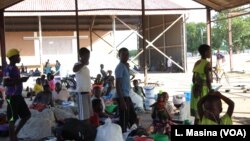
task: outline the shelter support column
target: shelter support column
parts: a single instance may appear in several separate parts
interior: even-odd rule
[[[184,62],[184,66],[183,69],[184,67],[184,72],[187,72],[187,49],[186,34],[186,22],[185,18],[186,18],[185,14],[183,14],[183,19],[182,17],[183,21],[183,25],[182,23],[183,26],[182,30],[183,28],[182,32],[183,31],[182,35],[183,37],[182,41],[183,49],[183,54],[184,60],[183,58]]]
[[[78,0],[75,0],[75,19],[76,29],[77,37],[76,35],[77,43],[77,51],[78,61],[79,59],[79,51],[80,47],[79,34],[79,22],[78,7]]]
[[[38,16],[39,24],[39,52],[40,66],[41,72],[43,72],[43,68],[44,70],[43,65],[42,59],[43,60],[42,58],[43,54],[43,50],[42,35],[42,29],[41,16]]]
[[[233,51],[232,46],[233,48],[232,35],[232,21],[231,17],[227,16],[229,17],[228,20],[228,32],[229,46],[229,50],[230,60],[229,58],[230,62],[230,71],[233,71],[232,58]]]
[[[2,63],[1,61],[2,65],[2,72],[3,70],[6,66],[7,65],[6,60],[6,53],[5,38],[5,34],[4,19],[4,12],[2,9],[0,12],[0,40],[1,54],[2,59],[1,57],[1,59]]]
[[[91,52],[93,50],[93,46],[92,33],[93,28],[95,21],[95,17],[97,16],[94,16],[92,20],[92,22],[89,29],[90,35],[90,44]]]
[[[145,27],[145,2],[144,0],[140,1],[142,2],[142,33],[143,39],[142,37],[143,41],[142,43],[143,47],[143,57],[144,63],[143,61],[144,67],[144,83],[146,86],[147,82],[147,77],[148,79],[147,72],[147,61],[146,46],[146,41],[145,36],[146,38]]]
[[[93,44],[92,37],[92,28],[89,28],[89,32],[90,40],[90,47],[91,51],[93,51],[93,47],[92,42]]]
[[[207,43],[211,48],[211,11],[209,7],[207,7]],[[211,62],[211,66],[212,64],[212,57],[210,58],[211,60],[210,59]],[[211,49],[211,55],[212,53],[212,47]]]
[[[113,42],[113,48],[114,58],[116,55],[117,48],[116,45],[116,39],[115,35],[116,31],[116,17],[114,16],[110,17],[112,18],[112,28]]]

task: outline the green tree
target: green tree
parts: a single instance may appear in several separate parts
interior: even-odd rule
[[[250,18],[244,17],[236,17],[238,18],[234,18],[232,24],[233,33],[232,31],[233,37],[234,50],[238,52],[241,51],[246,50],[244,49],[249,48],[250,42]]]
[[[197,49],[200,44],[206,43],[206,24],[204,23],[198,23],[190,22],[192,23],[187,23],[186,27],[187,35],[187,51],[190,52],[194,53],[197,52]]]
[[[217,49],[228,48],[228,28],[227,24],[228,26],[227,20],[218,20],[220,21],[215,21],[213,26],[212,27],[212,32],[211,30],[212,38],[212,43],[211,41],[212,48],[216,50]],[[223,19],[227,17],[227,14],[224,12],[218,14],[213,17],[215,19]]]
[[[250,48],[249,46],[250,42],[250,17],[248,16],[242,16],[240,17],[232,18],[232,33],[233,47],[233,51],[236,52],[242,51],[245,49]],[[228,19],[226,19],[228,16],[229,11],[223,11],[225,12],[221,12],[215,15],[214,19],[225,19],[223,20],[219,20],[215,21],[213,26],[212,29],[212,47],[215,49],[219,48],[222,49],[228,50],[228,43],[229,45],[228,36]]]
[[[139,50],[129,50],[129,53],[130,57],[133,57],[137,55],[138,51]]]

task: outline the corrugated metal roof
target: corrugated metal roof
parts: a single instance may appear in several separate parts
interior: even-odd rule
[[[8,8],[5,10],[5,16],[34,16],[38,15],[43,16],[70,15],[75,15],[75,5],[74,0],[26,0]],[[141,15],[141,0],[78,0],[78,5],[79,15]],[[184,7],[179,5],[175,3],[170,0],[145,0],[145,10],[146,8],[145,14],[148,15],[181,14],[185,12],[184,10],[180,10],[176,11],[176,9],[184,9]]]
[[[228,9],[233,8],[247,4],[250,4],[250,0],[193,0],[195,1],[202,4],[207,6],[217,11],[220,11]]]
[[[0,9],[4,9],[12,5],[21,1],[24,1],[22,0],[0,0]]]
[[[17,4],[6,9],[5,10],[6,12],[11,11],[29,11],[37,12],[45,11],[43,12],[50,11],[71,11],[75,10],[75,1],[73,0],[26,0]],[[78,0],[78,7],[79,11],[105,10],[109,9],[112,10],[133,10],[138,11],[136,10],[141,10],[141,0]],[[145,9],[150,10],[155,10],[172,9],[185,8],[169,0],[145,0]]]
[[[74,0],[24,0],[26,1],[20,0],[0,0],[0,9],[5,9],[3,8],[10,7],[4,10],[7,11],[31,11],[35,12],[42,11],[71,11],[75,10],[75,5]],[[103,9],[120,10],[140,10],[141,8],[141,0],[78,0],[79,6],[78,6],[80,11],[99,10]],[[250,3],[250,0],[192,0],[209,7],[215,10],[219,11],[244,5]],[[149,10],[178,9],[182,9],[185,8],[177,4],[170,0],[145,0],[145,9]],[[18,3],[17,5],[11,6],[12,5],[16,3]]]

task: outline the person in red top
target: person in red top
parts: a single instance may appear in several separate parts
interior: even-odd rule
[[[25,102],[24,98],[22,97],[22,93],[23,87],[22,83],[27,81],[29,77],[20,77],[20,72],[17,66],[16,65],[18,62],[19,64],[21,60],[18,49],[11,49],[7,52],[6,56],[9,58],[10,62],[7,66],[4,71],[4,86],[6,86],[6,90],[5,95],[6,93],[7,109],[7,115],[9,123],[9,131],[10,141],[17,141],[17,135],[20,130],[31,116],[31,114],[26,103]],[[18,118],[19,116],[21,119],[18,125],[15,128],[15,123]]]
[[[55,91],[55,86],[56,88],[55,84],[54,75],[51,74],[49,77],[49,85],[50,89],[52,92]]]

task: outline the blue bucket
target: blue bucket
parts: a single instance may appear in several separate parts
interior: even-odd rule
[[[185,91],[184,93],[186,101],[190,101],[191,99],[191,92],[189,91]]]

